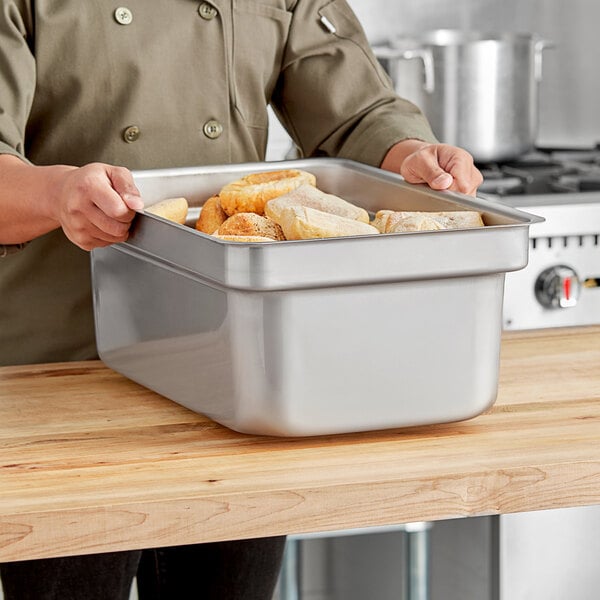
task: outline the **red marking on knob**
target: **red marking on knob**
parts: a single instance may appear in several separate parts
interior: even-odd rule
[[[563,281],[563,289],[564,297],[566,300],[570,300],[571,292],[571,279],[570,277],[566,277]]]

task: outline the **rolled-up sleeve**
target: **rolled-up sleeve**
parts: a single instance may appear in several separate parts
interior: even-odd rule
[[[36,80],[35,60],[29,45],[31,28],[31,15],[29,3],[10,0],[2,0],[0,11],[0,154],[11,154],[25,159],[25,137],[26,127],[34,96]]]
[[[412,138],[432,142],[437,141],[426,119],[418,107],[397,95],[389,78],[373,54],[360,24],[345,0],[297,0],[280,78],[273,100],[275,110],[305,156],[329,155],[353,159],[367,164],[379,166],[391,146],[404,139]]]

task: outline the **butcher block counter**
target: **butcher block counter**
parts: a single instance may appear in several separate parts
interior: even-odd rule
[[[236,433],[147,390],[112,371],[97,361],[0,368],[0,561],[77,554],[279,534],[301,533],[596,504],[600,504],[600,326],[575,329],[507,333],[503,337],[498,401],[488,412],[468,421],[415,428],[308,438],[259,437]]]

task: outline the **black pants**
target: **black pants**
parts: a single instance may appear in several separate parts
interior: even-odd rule
[[[137,575],[139,600],[271,600],[279,573],[285,541],[284,537],[265,538],[155,549],[25,561],[0,564],[0,575],[6,600],[128,600],[133,577]]]

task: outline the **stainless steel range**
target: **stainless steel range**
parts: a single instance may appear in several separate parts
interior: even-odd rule
[[[545,217],[545,222],[533,225],[530,229],[530,250],[528,267],[506,275],[503,316],[505,329],[527,329],[595,324],[600,323],[600,147],[586,150],[539,150],[512,162],[497,164],[478,165],[485,178],[478,195]]]

